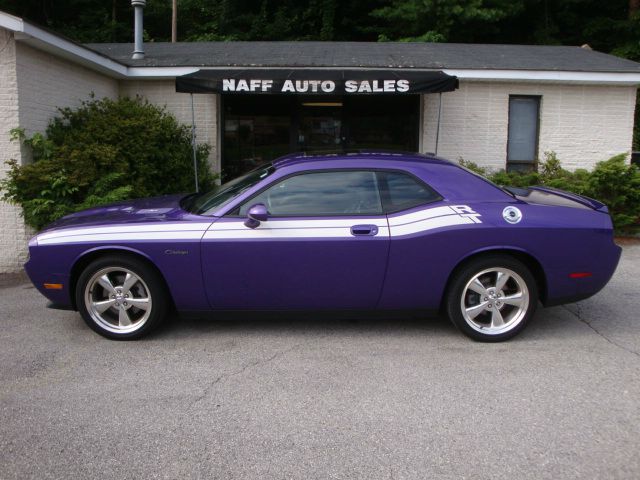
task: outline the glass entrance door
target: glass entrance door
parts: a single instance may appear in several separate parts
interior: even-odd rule
[[[298,127],[297,141],[298,145],[298,150],[306,152],[333,151],[341,149],[343,141],[343,135],[342,104],[338,102],[308,102],[301,105]]]

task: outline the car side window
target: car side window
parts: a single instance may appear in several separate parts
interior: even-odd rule
[[[240,207],[239,214],[243,217],[252,205],[259,203],[266,205],[270,216],[334,216],[357,215],[382,215],[382,205],[377,180],[376,173],[371,171],[333,171],[331,172],[314,172],[301,174],[283,179],[251,199]]]
[[[406,209],[436,201],[441,199],[440,195],[427,185],[414,177],[405,173],[397,172],[378,172],[382,193],[382,198],[385,212],[392,212]]]

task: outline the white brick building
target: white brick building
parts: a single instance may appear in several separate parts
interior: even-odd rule
[[[329,95],[280,94],[248,95],[210,93],[193,95],[198,140],[212,145],[210,160],[213,169],[232,174],[266,157],[294,150],[314,150],[330,148],[396,148],[434,152],[454,160],[462,158],[493,168],[527,168],[546,151],[554,150],[566,168],[591,167],[598,161],[631,149],[636,92],[640,79],[640,64],[577,47],[555,47],[389,43],[254,42],[147,44],[145,59],[131,60],[132,44],[79,45],[0,11],[0,176],[4,175],[7,159],[29,162],[28,154],[9,138],[9,130],[20,126],[30,134],[43,131],[59,107],[74,107],[94,94],[97,98],[142,95],[155,104],[164,105],[183,123],[191,124],[191,95],[176,92],[176,78],[206,70],[221,78],[227,73],[245,72],[248,78],[270,78],[270,72],[284,69],[334,78],[338,72],[357,71],[373,78],[391,71],[440,72],[458,79],[459,88],[443,93],[396,95],[370,93],[357,96],[333,92]],[[18,271],[25,258],[29,229],[25,227],[17,207],[0,202],[0,272]]]

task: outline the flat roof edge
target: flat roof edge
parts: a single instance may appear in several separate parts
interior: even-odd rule
[[[443,72],[457,77],[461,80],[494,81],[531,81],[565,83],[576,83],[619,84],[631,85],[640,84],[640,73],[626,72],[573,71],[529,70],[490,70],[468,69],[442,69]]]
[[[618,84],[631,85],[640,84],[640,73],[626,72],[587,72],[543,70],[511,70],[449,69],[436,69],[451,76],[455,76],[461,80],[482,81],[528,81],[562,83],[581,83]],[[283,67],[199,67],[195,66],[185,67],[128,67],[126,77],[132,79],[172,78],[202,70],[270,70],[279,69]],[[300,69],[323,70],[385,70],[385,68],[359,67],[298,67]],[[410,69],[410,71],[432,71],[435,69]],[[294,67],[288,67],[292,70],[299,69]]]
[[[21,32],[24,27],[24,23],[22,19],[6,13],[1,11],[0,12],[0,27],[16,32]]]
[[[0,11],[0,27],[14,32],[16,41],[24,42],[28,45],[76,62],[87,67],[119,78],[127,75],[127,66],[72,41],[62,37],[7,13]]]

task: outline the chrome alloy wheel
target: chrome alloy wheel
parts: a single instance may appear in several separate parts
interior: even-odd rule
[[[102,328],[110,332],[121,334],[131,333],[141,328],[149,318],[152,306],[152,299],[146,284],[138,275],[124,267],[109,267],[98,270],[87,282],[84,295],[86,309],[93,320]]]
[[[497,267],[484,270],[476,274],[466,285],[462,293],[460,306],[464,320],[472,329],[487,335],[498,335],[512,330],[524,319],[528,309],[530,300],[529,292],[526,284],[522,277],[512,270],[501,267]]]

